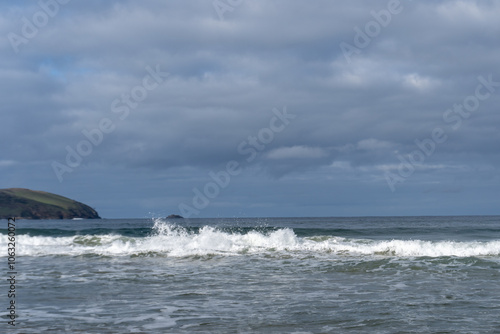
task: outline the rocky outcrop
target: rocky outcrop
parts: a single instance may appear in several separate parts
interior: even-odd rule
[[[100,219],[99,215],[94,209],[87,205],[62,196],[46,192],[20,188],[12,188],[8,189],[0,189],[0,219],[6,219],[10,217],[24,219],[71,219],[75,218],[94,219]]]
[[[170,219],[182,219],[185,218],[179,215],[173,214],[172,214],[168,216],[165,218]]]

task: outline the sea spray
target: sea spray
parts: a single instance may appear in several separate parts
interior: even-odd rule
[[[430,257],[452,256],[456,257],[485,256],[500,256],[500,241],[457,241],[445,240],[437,241],[415,240],[377,240],[331,236],[298,237],[292,228],[281,228],[266,231],[250,229],[244,232],[226,230],[207,225],[196,228],[189,228],[163,221],[156,220],[148,236],[126,236],[118,234],[97,234],[66,236],[44,236],[18,235],[18,252],[19,256],[39,256],[54,255],[75,256],[86,255],[119,256],[146,255],[178,257],[213,255],[234,256],[248,254],[258,254],[287,253],[291,256],[349,256]],[[8,241],[6,235],[1,235],[0,243],[5,247]]]
[[[16,232],[16,252],[19,268],[19,287],[16,280],[16,298],[19,291],[19,323],[25,333],[49,332],[53,333],[109,331],[113,332],[218,333],[331,332],[352,333],[397,332],[404,328],[409,332],[491,333],[500,328],[498,317],[500,248],[500,217],[367,217],[359,218],[195,219],[179,221],[133,219],[90,221],[21,221]],[[0,232],[0,245],[7,246],[6,232]],[[6,264],[7,254],[1,254]]]

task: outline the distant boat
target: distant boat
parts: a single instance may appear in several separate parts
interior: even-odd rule
[[[85,218],[72,218],[72,220],[82,220]]]
[[[172,214],[168,216],[165,218],[170,219],[182,219],[185,218],[179,215],[173,214]]]

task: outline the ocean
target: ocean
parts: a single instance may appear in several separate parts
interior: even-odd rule
[[[3,278],[0,288],[2,316],[0,332],[25,333],[494,333],[500,333],[500,216],[462,216],[455,217],[278,218],[210,219],[122,219],[42,221],[16,220],[14,233],[15,245],[8,246],[7,220],[2,220],[1,239]],[[9,324],[9,308],[14,299],[15,322]],[[7,249],[15,246],[15,258],[8,257]],[[13,284],[16,296],[7,297]],[[9,268],[9,258],[15,265]]]

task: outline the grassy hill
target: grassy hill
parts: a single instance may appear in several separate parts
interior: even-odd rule
[[[100,219],[98,213],[90,207],[84,204],[62,196],[46,192],[19,188],[12,188],[10,189],[0,189],[0,219],[4,219],[12,217],[27,219],[66,219],[79,218]]]

